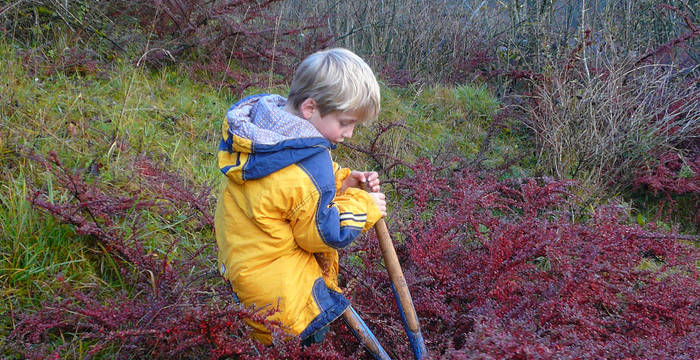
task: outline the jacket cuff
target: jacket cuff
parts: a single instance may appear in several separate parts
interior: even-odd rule
[[[366,204],[366,209],[367,219],[364,227],[362,231],[365,232],[372,228],[376,222],[380,220],[382,216],[378,207],[374,201],[366,191],[360,189],[349,187],[351,188],[346,189],[345,194],[362,201]]]

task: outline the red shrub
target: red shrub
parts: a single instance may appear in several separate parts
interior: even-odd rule
[[[688,159],[674,152],[670,152],[661,155],[655,168],[639,170],[635,182],[635,186],[645,185],[656,195],[662,194],[668,196],[680,194],[693,194],[700,195],[700,153],[693,159]]]
[[[24,65],[29,71],[31,76],[51,76],[58,73],[73,74],[93,74],[98,72],[99,61],[95,52],[88,49],[74,48],[66,48],[61,52],[52,56],[47,55],[47,51],[42,48],[38,48],[22,51],[22,61]]]
[[[296,64],[307,55],[328,45],[332,37],[319,30],[323,25],[322,19],[306,18],[301,23],[284,17],[278,0],[257,1],[252,0],[217,2],[201,0],[174,1],[170,0],[156,1],[134,0],[124,2],[124,7],[116,12],[129,13],[138,18],[143,28],[153,32],[153,37],[149,42],[139,63],[145,61],[152,64],[158,64],[192,59],[188,55],[195,55],[198,60],[190,62],[195,75],[203,71],[207,74],[203,78],[216,87],[225,87],[241,92],[250,85],[260,85],[262,81],[272,81],[272,75],[290,76]],[[263,80],[254,74],[267,74]]]
[[[665,208],[669,213],[677,208],[676,203],[679,196],[684,196],[688,198],[691,203],[691,208],[695,209],[694,219],[696,224],[700,224],[700,154],[697,149],[693,149],[697,152],[693,157],[685,157],[674,152],[665,153],[660,156],[656,165],[652,167],[639,169],[635,177],[634,187],[638,189],[644,189],[652,192],[654,196],[659,196],[663,198],[659,207],[659,213]]]
[[[396,212],[409,215],[390,219],[398,254],[411,290],[428,349],[434,358],[464,359],[473,358],[653,358],[694,359],[700,357],[700,276],[694,264],[700,257],[700,251],[675,240],[673,234],[656,234],[625,222],[626,215],[615,206],[600,207],[587,217],[571,212],[570,183],[546,180],[500,181],[465,170],[446,173],[425,160],[411,167],[414,176],[394,181],[397,192],[413,204]],[[129,238],[108,224],[129,215],[120,209],[127,207],[156,212],[158,200],[134,200],[134,194],[109,194],[85,183],[73,172],[52,171],[60,184],[76,193],[76,199],[64,204],[41,203],[41,190],[33,203],[81,229],[101,229],[88,233],[107,245],[137,272],[128,272],[140,291],[103,300],[91,291],[65,289],[65,300],[48,303],[40,312],[14,315],[18,321],[10,341],[17,350],[49,352],[45,344],[49,333],[63,332],[94,343],[92,354],[111,346],[116,357],[191,358],[200,356],[245,358],[336,359],[367,357],[342,323],[335,322],[324,344],[302,349],[296,341],[256,347],[248,338],[241,317],[250,316],[252,311],[232,305],[223,284],[206,280],[211,273],[199,256],[169,261],[146,254],[137,241],[125,242],[132,250],[125,250],[116,238]],[[347,296],[392,356],[403,360],[412,357],[374,235],[364,236],[341,256],[341,280]],[[165,186],[161,191],[186,201],[168,203],[168,207],[191,207],[208,196],[180,194],[193,186]],[[92,217],[77,218],[68,215],[87,211]],[[156,167],[137,167],[149,174]],[[147,183],[157,179],[153,176],[144,178]]]
[[[568,211],[570,197],[567,183],[547,181],[540,183],[531,180],[521,184],[506,184],[465,171],[452,174],[448,177],[438,176],[431,165],[423,163],[415,168],[416,177],[399,181],[399,190],[414,201],[415,216],[404,219],[394,219],[398,234],[406,241],[397,249],[418,312],[428,348],[436,358],[696,358],[700,353],[696,336],[700,330],[700,277],[693,263],[700,257],[698,250],[681,244],[671,236],[659,236],[636,226],[626,224],[624,214],[617,207],[601,207],[586,221],[572,221],[576,217]],[[398,359],[411,357],[384,270],[377,265],[380,257],[374,238],[360,241],[355,250],[364,251],[361,266],[346,265],[351,275],[347,280],[351,302],[368,317],[370,325]]]
[[[133,295],[121,292],[106,298],[100,289],[74,289],[61,278],[56,281],[63,283],[61,297],[47,302],[35,312],[11,314],[18,322],[11,335],[13,348],[27,356],[42,358],[48,356],[51,350],[46,344],[53,333],[69,334],[68,343],[58,347],[54,354],[65,351],[72,341],[87,341],[91,345],[89,356],[106,352],[113,358],[186,358],[206,356],[213,359],[234,355],[252,359],[265,359],[284,354],[312,354],[319,349],[300,349],[297,341],[275,348],[256,348],[247,336],[248,330],[242,319],[248,317],[264,322],[265,312],[257,313],[251,309],[232,304],[229,288],[220,280],[217,272],[201,255],[212,256],[210,238],[191,254],[173,255],[177,240],[161,251],[150,251],[145,243],[151,240],[154,232],[144,227],[146,215],[162,219],[165,226],[172,221],[168,217],[176,211],[194,220],[199,212],[201,223],[185,222],[183,226],[194,227],[188,231],[198,231],[211,226],[210,186],[199,186],[199,193],[193,192],[194,186],[173,173],[167,172],[145,159],[136,160],[135,167],[140,176],[134,176],[133,184],[140,184],[143,190],[114,189],[101,183],[99,178],[89,183],[83,177],[91,175],[67,170],[54,153],[50,153],[48,160],[40,156],[29,155],[52,175],[59,188],[67,191],[73,196],[63,202],[50,202],[45,188],[35,188],[29,200],[35,206],[74,226],[79,234],[88,236],[100,242],[110,256],[114,256],[122,277],[129,286]],[[268,323],[280,338],[284,335],[275,324]]]

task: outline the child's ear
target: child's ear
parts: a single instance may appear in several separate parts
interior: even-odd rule
[[[309,120],[312,116],[317,107],[317,104],[313,98],[307,98],[301,103],[299,107],[299,111],[304,119]]]

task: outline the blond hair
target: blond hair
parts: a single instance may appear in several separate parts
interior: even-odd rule
[[[334,48],[317,52],[309,56],[300,64],[295,73],[290,89],[288,100],[295,109],[299,109],[302,102],[308,98],[312,98],[319,106],[319,110],[322,116],[335,111],[359,113],[361,121],[372,121],[376,119],[380,108],[380,92],[378,83],[372,70],[359,56],[344,48]]]

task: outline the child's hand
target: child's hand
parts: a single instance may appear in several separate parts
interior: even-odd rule
[[[368,192],[380,192],[380,182],[379,177],[377,172],[366,172],[352,171],[347,178],[343,181],[341,189],[341,193],[345,191],[348,187],[352,187],[361,188],[361,183],[366,183]]]
[[[375,203],[378,207],[382,216],[386,216],[386,205],[385,196],[383,193],[377,192],[372,192],[368,194],[371,196]]]

